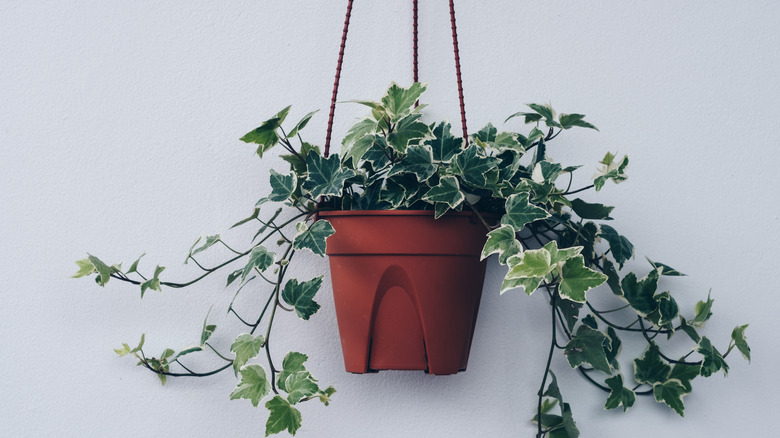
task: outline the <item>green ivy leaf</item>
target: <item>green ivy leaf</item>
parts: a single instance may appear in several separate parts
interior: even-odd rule
[[[134,348],[131,349],[127,343],[122,343],[122,348],[118,349],[114,349],[114,352],[118,354],[121,358],[122,357],[129,354],[134,354],[142,350],[143,346],[145,342],[145,334],[142,334],[139,344]]]
[[[502,283],[500,290],[500,294],[502,294],[509,290],[517,288],[521,286],[526,294],[531,295],[539,286],[543,280],[543,277],[524,277],[520,278],[505,278]]]
[[[110,275],[112,271],[110,267],[95,256],[88,254],[88,258],[81,261],[80,268],[79,272],[86,272],[86,268],[84,266],[85,261],[89,261],[92,265],[94,269],[92,272],[97,272],[98,274],[95,280],[101,287],[105,285],[110,279]]]
[[[657,270],[653,270],[643,279],[638,281],[635,274],[631,272],[624,277],[621,283],[621,287],[624,297],[627,301],[641,316],[645,317],[657,309],[657,303],[653,297],[657,288],[659,275]]]
[[[508,261],[510,267],[506,277],[511,279],[514,278],[543,277],[550,273],[556,267],[551,262],[551,254],[544,248],[532,250],[527,250],[517,255]]]
[[[605,380],[606,385],[610,388],[610,393],[605,404],[605,409],[612,410],[622,405],[624,412],[634,405],[636,398],[634,391],[624,387],[623,376],[617,373],[616,375]]]
[[[748,325],[744,325],[735,327],[731,334],[731,338],[735,345],[738,349],[744,358],[749,361],[751,360],[750,353],[750,348],[745,337],[744,332]]]
[[[727,375],[729,368],[722,355],[712,344],[710,340],[706,337],[702,337],[698,345],[697,352],[703,356],[703,360],[701,365],[700,376],[707,377],[721,370],[723,371],[724,375]]]
[[[687,275],[663,263],[655,262],[650,259],[646,257],[647,260],[651,265],[654,269],[661,269],[660,275],[665,276],[685,276]]]
[[[593,204],[585,202],[578,198],[571,201],[572,209],[579,217],[583,219],[606,220],[612,219],[609,216],[614,207],[593,203]]]
[[[701,327],[712,315],[711,309],[714,302],[710,297],[710,293],[708,293],[707,301],[698,301],[694,308],[695,314],[694,318],[691,322],[691,325],[697,327]]]
[[[298,181],[296,175],[293,171],[288,175],[282,175],[272,169],[270,171],[270,184],[272,188],[272,192],[268,196],[268,200],[274,202],[281,202],[287,200],[296,190]]]
[[[607,225],[601,225],[600,230],[599,237],[606,239],[609,244],[610,250],[613,257],[618,264],[619,268],[621,269],[626,261],[633,257],[634,248],[628,239],[621,235],[613,228]]]
[[[253,248],[249,255],[249,258],[247,263],[243,269],[241,277],[241,282],[245,281],[247,276],[255,269],[262,272],[269,268],[275,262],[275,254],[270,252],[263,246],[260,245]]]
[[[668,379],[674,379],[679,381],[683,386],[686,394],[692,391],[691,381],[696,377],[699,376],[701,367],[700,365],[687,365],[682,363],[678,363],[673,366],[671,371],[668,376]]]
[[[265,370],[260,364],[251,364],[240,367],[241,378],[240,382],[230,395],[230,400],[243,399],[249,399],[253,406],[257,407],[261,400],[269,394],[271,390],[270,382],[267,379]]]
[[[96,271],[93,263],[87,257],[86,259],[78,260],[75,262],[79,268],[76,274],[75,274],[70,278],[79,278],[90,275]]]
[[[373,120],[370,118],[366,118],[361,120],[351,127],[342,141],[342,144],[345,150],[349,150],[349,147],[357,141],[367,135],[375,133],[377,129],[377,121]],[[357,164],[357,159],[354,163]]]
[[[571,367],[575,368],[585,363],[598,370],[608,374],[612,372],[604,347],[608,340],[605,334],[586,325],[580,325],[574,337],[568,342],[564,348],[564,353]]]
[[[319,111],[317,110],[310,112],[303,117],[287,135],[287,138],[291,138],[297,135],[308,123],[313,116],[315,114]]]
[[[660,383],[653,384],[653,392],[655,400],[666,404],[681,416],[684,416],[684,408],[683,397],[686,393],[684,386],[677,380],[673,379]]]
[[[266,407],[270,412],[269,418],[266,424],[265,436],[287,430],[290,434],[294,436],[297,430],[300,428],[302,421],[301,413],[286,400],[278,394],[266,403]]]
[[[533,182],[540,184],[552,184],[556,181],[562,170],[562,166],[558,163],[554,163],[544,160],[536,163],[534,166],[531,177]]]
[[[596,191],[599,191],[604,185],[607,180],[611,180],[616,184],[626,180],[629,177],[624,173],[629,161],[627,156],[624,156],[617,164],[614,160],[615,156],[611,153],[607,153],[601,162],[602,166],[598,171],[594,180],[594,186]]]
[[[437,163],[449,163],[454,156],[463,148],[463,139],[455,136],[451,134],[451,125],[447,122],[441,122],[432,129],[433,139],[426,140],[423,144],[431,146],[433,157],[433,161]]]
[[[316,254],[324,257],[326,248],[326,239],[335,233],[335,230],[329,222],[325,220],[318,220],[308,228],[305,223],[301,222],[296,224],[297,233],[293,241],[293,248],[297,250],[303,249],[307,249]]]
[[[448,208],[453,209],[455,208],[465,200],[465,196],[461,191],[457,178],[453,176],[445,176],[439,179],[439,184],[433,187],[423,196],[422,200],[432,203],[440,203],[445,204]]]
[[[565,129],[569,129],[576,126],[581,127],[593,129],[598,131],[598,128],[591,124],[583,120],[585,116],[581,114],[560,114],[559,120],[562,128]]]
[[[251,359],[257,356],[261,349],[265,341],[263,336],[259,335],[256,337],[248,333],[244,333],[237,337],[231,346],[230,351],[236,354],[233,364],[234,372],[237,375],[240,369]],[[265,374],[263,372],[263,378],[265,378]]]
[[[400,184],[394,179],[389,178],[385,180],[385,187],[380,192],[380,199],[389,203],[393,209],[395,209],[401,206],[406,198],[406,190],[404,186]]]
[[[285,384],[286,390],[288,394],[287,400],[293,405],[308,397],[311,397],[319,392],[319,388],[315,380],[308,371],[300,371],[286,377]]]
[[[486,145],[496,140],[497,133],[498,131],[496,127],[489,123],[487,125],[474,134],[470,136],[471,140],[478,144]]]
[[[587,291],[602,284],[607,280],[607,276],[601,273],[592,270],[584,266],[584,259],[582,254],[567,260],[562,267],[560,285],[560,295],[575,302],[585,302]]]
[[[414,109],[414,104],[426,89],[426,85],[416,82],[407,88],[401,88],[397,83],[392,83],[384,97],[382,97],[381,101],[389,116],[391,123],[394,123],[411,113]]]
[[[537,122],[542,119],[542,115],[537,113],[525,112],[518,112],[511,115],[505,119],[504,124],[513,118],[518,117],[524,117],[524,123],[528,124],[529,123],[533,123]]]
[[[296,313],[302,320],[307,320],[320,309],[320,305],[313,300],[322,283],[323,276],[319,276],[305,282],[299,283],[297,279],[290,279],[285,285],[282,292],[282,298],[287,304],[293,306]]]
[[[261,124],[261,126],[243,136],[240,140],[247,143],[258,144],[257,154],[262,158],[263,154],[279,142],[279,136],[276,131],[282,124],[290,110],[290,105],[280,111],[277,115]]]
[[[526,192],[512,195],[507,198],[505,207],[506,213],[501,220],[501,224],[511,225],[517,232],[521,232],[525,225],[539,219],[549,218],[550,214],[545,210],[529,203],[529,194]]]
[[[216,329],[216,325],[212,324],[207,324],[208,317],[210,313],[211,309],[210,309],[205,318],[203,324],[200,337],[200,346],[204,345],[208,340]]]
[[[161,266],[156,266],[154,273],[152,278],[146,281],[141,284],[141,297],[142,299],[147,289],[155,290],[159,292],[162,292],[159,276],[163,270],[166,268]]]
[[[195,255],[199,253],[204,251],[220,241],[220,235],[216,235],[206,236],[204,244],[196,248],[198,244],[202,239],[202,237],[198,237],[191,247],[189,251],[188,256],[184,263],[187,264],[190,258]]]
[[[346,150],[342,159],[344,163],[351,158],[353,160],[353,164],[356,166],[370,148],[374,147],[378,147],[388,151],[390,150],[385,137],[378,135],[366,135],[355,141],[351,148]]]
[[[306,162],[308,173],[306,180],[303,184],[302,188],[311,198],[315,199],[322,196],[341,196],[343,191],[345,181],[357,175],[354,171],[340,166],[338,154],[334,154],[326,158],[314,153],[309,153],[306,158]]]
[[[657,383],[662,383],[666,381],[670,372],[671,368],[661,357],[657,351],[657,347],[650,346],[641,358],[634,359],[634,379],[639,383],[646,383],[651,385]]]
[[[387,175],[389,177],[404,173],[414,174],[419,182],[427,181],[437,170],[433,163],[433,154],[430,146],[422,145],[413,145],[408,147],[406,156],[389,171]]]
[[[485,187],[487,182],[485,176],[489,171],[498,167],[499,160],[493,157],[484,156],[484,150],[473,144],[453,157],[453,171],[462,177],[465,182],[479,188]]]
[[[542,116],[545,120],[545,124],[549,127],[556,127],[561,128],[561,124],[556,121],[556,113],[549,104],[526,104],[534,111]]]
[[[280,389],[289,392],[289,391],[285,385],[287,377],[299,372],[306,371],[304,364],[308,358],[308,356],[304,354],[296,352],[288,352],[283,360],[282,369],[277,378],[277,384]]]
[[[394,130],[387,135],[387,141],[398,153],[406,153],[409,146],[431,138],[433,135],[428,125],[420,121],[421,114],[417,113],[407,115],[396,124]]]
[[[498,260],[500,264],[505,265],[510,257],[519,253],[523,250],[521,243],[516,239],[514,228],[509,225],[503,225],[487,234],[487,240],[483,248],[481,255],[481,260],[485,259],[494,253],[498,253]]]

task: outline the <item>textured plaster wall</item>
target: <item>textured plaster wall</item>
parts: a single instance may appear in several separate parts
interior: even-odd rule
[[[345,1],[120,2],[0,1],[0,213],[2,300],[0,307],[0,435],[9,437],[74,436],[256,436],[263,433],[266,411],[227,398],[236,381],[228,372],[206,380],[179,379],[162,389],[156,378],[110,350],[145,333],[151,353],[194,343],[206,312],[219,327],[214,342],[227,347],[236,324],[224,314],[233,292],[222,290],[223,278],[206,281],[191,290],[168,290],[139,299],[136,289],[112,282],[103,290],[87,280],[71,280],[75,261],[88,251],[110,261],[131,261],[146,251],[145,265],[166,264],[168,278],[190,278],[193,272],[181,263],[195,236],[223,232],[267,192],[267,169],[284,167],[278,158],[261,161],[238,138],[280,108],[293,103],[292,118],[321,108],[307,130],[309,140],[322,144]],[[735,354],[729,376],[696,381],[683,418],[645,398],[626,414],[602,410],[604,395],[578,377],[559,354],[552,363],[583,436],[769,436],[774,424],[769,417],[778,390],[775,328],[779,237],[780,87],[780,5],[772,1],[645,2],[631,1],[552,2],[476,1],[456,2],[469,128],[500,122],[528,102],[550,102],[561,112],[584,112],[602,131],[573,131],[550,146],[550,155],[566,164],[585,164],[574,186],[585,184],[606,150],[630,155],[629,181],[583,197],[617,207],[613,225],[633,241],[639,254],[629,266],[646,273],[645,255],[676,267],[690,276],[663,283],[688,307],[712,291],[715,317],[706,330],[722,350],[734,325],[746,323],[755,358],[750,366]],[[328,279],[318,299],[324,307],[308,324],[283,315],[272,347],[278,356],[291,349],[308,352],[314,375],[339,389],[330,407],[306,403],[300,437],[418,437],[531,436],[535,397],[546,357],[549,322],[543,295],[497,294],[501,270],[491,261],[468,372],[450,377],[435,377],[412,371],[353,376],[343,371]],[[355,2],[340,99],[378,98],[390,81],[411,81],[411,1]],[[421,6],[421,78],[428,83],[428,120],[457,117],[457,100],[446,1],[424,1]],[[334,131],[338,140],[364,108],[340,104]],[[305,279],[326,271],[326,260],[307,255],[294,273]],[[641,341],[624,347],[623,372],[631,374],[630,355],[641,352]],[[241,231],[224,234],[232,243],[249,236]],[[216,363],[206,359],[191,366],[203,370]],[[253,291],[245,297],[249,305],[261,300]]]

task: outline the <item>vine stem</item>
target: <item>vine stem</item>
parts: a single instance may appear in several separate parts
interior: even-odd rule
[[[552,357],[555,350],[556,340],[556,309],[555,302],[556,296],[554,292],[551,297],[550,305],[552,309],[551,326],[552,327],[551,342],[549,351],[544,375],[538,393],[537,420],[538,431],[537,438],[543,438],[542,419],[542,403],[544,390],[548,375],[549,376]]]

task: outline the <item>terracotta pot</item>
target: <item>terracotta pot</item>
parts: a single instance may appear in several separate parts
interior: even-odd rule
[[[466,369],[474,329],[481,296],[486,264],[478,260],[488,231],[473,213],[449,214],[435,221],[432,211],[332,211],[319,213],[321,217],[329,221],[337,232],[327,240],[327,252],[330,262],[334,299],[346,370],[355,374],[383,370],[424,370],[433,374],[453,374]]]

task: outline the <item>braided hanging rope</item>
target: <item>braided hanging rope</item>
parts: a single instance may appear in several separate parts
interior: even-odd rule
[[[352,8],[353,0],[348,0],[344,25],[337,64],[336,72],[332,94],[323,156],[328,158],[332,134],[332,130],[341,72]],[[454,5],[454,0],[449,0],[449,5],[455,63],[463,136],[468,145],[468,134],[465,109],[457,34],[457,30]],[[418,59],[418,0],[413,0],[413,82],[419,82]],[[415,102],[416,107],[420,102]]]

